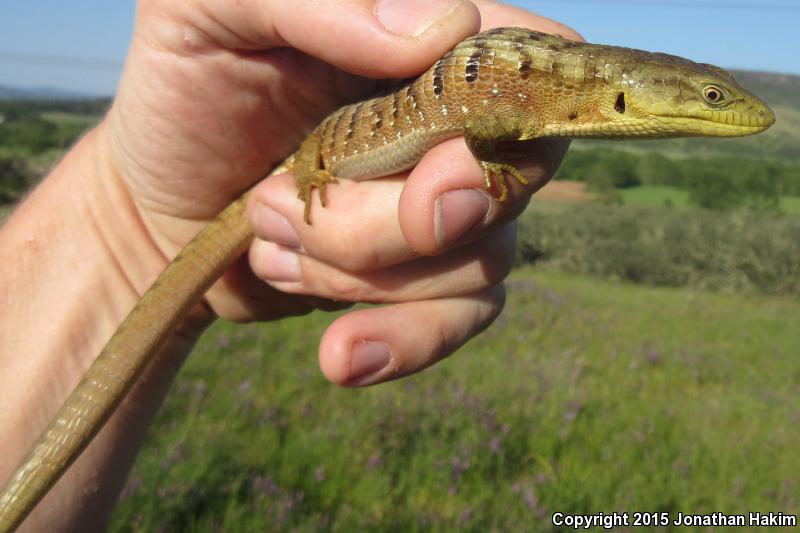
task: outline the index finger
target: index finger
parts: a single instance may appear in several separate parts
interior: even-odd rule
[[[473,4],[466,0],[339,0],[331,3],[308,0],[204,0],[186,14],[181,8],[181,20],[191,16],[189,27],[203,29],[190,35],[184,31],[155,24],[149,28],[149,39],[158,41],[169,49],[184,50],[188,55],[217,50],[221,47],[240,52],[259,52],[281,47],[294,48],[352,74],[376,78],[415,76],[463,38],[478,31],[481,17]],[[159,2],[141,2],[140,15],[153,12],[149,20],[161,20],[160,10],[172,8]]]

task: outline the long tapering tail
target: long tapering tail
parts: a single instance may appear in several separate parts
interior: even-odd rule
[[[129,314],[61,408],[29,454],[17,469],[0,495],[0,533],[14,531],[98,432],[143,370],[208,289],[244,251],[252,239],[252,233],[245,215],[247,197],[246,193],[225,209],[190,242],[168,266]]]

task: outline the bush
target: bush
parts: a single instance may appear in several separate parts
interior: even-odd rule
[[[780,202],[782,183],[775,164],[747,161],[705,162],[698,165],[687,185],[690,201],[701,207],[718,210],[729,210],[734,208],[745,207],[758,210],[777,210]]]
[[[687,169],[678,161],[656,152],[652,152],[638,155],[632,155],[635,159],[635,166],[636,172],[641,183],[649,185],[665,185],[681,188],[685,186],[685,173]]]
[[[754,158],[717,157],[708,159],[696,158],[672,158],[656,152],[627,152],[602,148],[574,149],[569,152],[557,174],[555,179],[585,181],[592,190],[603,191],[609,188],[623,188],[641,185],[666,185],[689,190],[696,199],[696,204],[719,209],[747,206],[763,209],[776,207],[780,195],[800,195],[800,166],[796,162]]]
[[[41,153],[48,149],[56,147],[61,147],[62,141],[57,138],[58,132],[58,127],[51,122],[36,118],[22,121],[8,121],[0,126],[0,145],[8,147],[23,148],[28,150],[32,153]]]
[[[567,179],[587,182],[591,190],[604,191],[610,188],[623,188],[636,186],[642,183],[636,169],[636,157],[621,151],[609,150],[572,150],[564,161],[558,173],[558,179]]]
[[[0,204],[12,203],[18,200],[22,196],[29,185],[29,179],[32,173],[26,160],[20,156],[12,155],[0,155]]]
[[[98,100],[52,101],[0,101],[0,145],[3,149],[37,155],[53,150],[64,150],[74,143],[85,131],[100,119],[102,113],[109,105],[109,100],[99,99]],[[60,113],[62,117],[51,116]]]
[[[521,218],[519,245],[521,263],[536,263],[547,269],[594,275],[614,279],[656,285],[688,286],[728,290],[758,290],[763,292],[800,294],[800,218],[748,211],[722,213],[711,211],[683,211],[625,206],[585,204],[576,206],[539,206],[528,210]]]

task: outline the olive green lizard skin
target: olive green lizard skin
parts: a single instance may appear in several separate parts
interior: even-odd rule
[[[768,106],[739,86],[725,70],[673,56],[618,47],[587,44],[520,28],[497,28],[466,39],[414,81],[395,92],[341,108],[324,120],[280,169],[292,169],[308,218],[314,189],[318,189],[324,206],[324,186],[336,178],[364,180],[397,173],[413,166],[434,144],[461,135],[483,168],[487,188],[503,201],[507,194],[507,177],[526,182],[497,147],[499,142],[554,137],[623,139],[689,136],[740,136],[762,132],[775,121]],[[155,353],[214,282],[248,246],[253,236],[245,217],[246,193],[196,236],[173,261],[127,317],[0,495],[0,532],[14,530],[95,435]]]

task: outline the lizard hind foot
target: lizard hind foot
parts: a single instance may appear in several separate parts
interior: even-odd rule
[[[485,188],[494,196],[497,201],[504,202],[508,197],[507,174],[523,185],[528,185],[529,181],[512,164],[483,161],[480,161],[480,165],[483,170]]]
[[[295,182],[298,189],[298,198],[304,202],[304,221],[310,225],[310,210],[313,199],[313,191],[317,188],[319,195],[322,208],[326,206],[326,185],[329,183],[336,183],[337,180],[328,170],[318,169],[313,172],[301,175],[297,173],[295,175]]]

